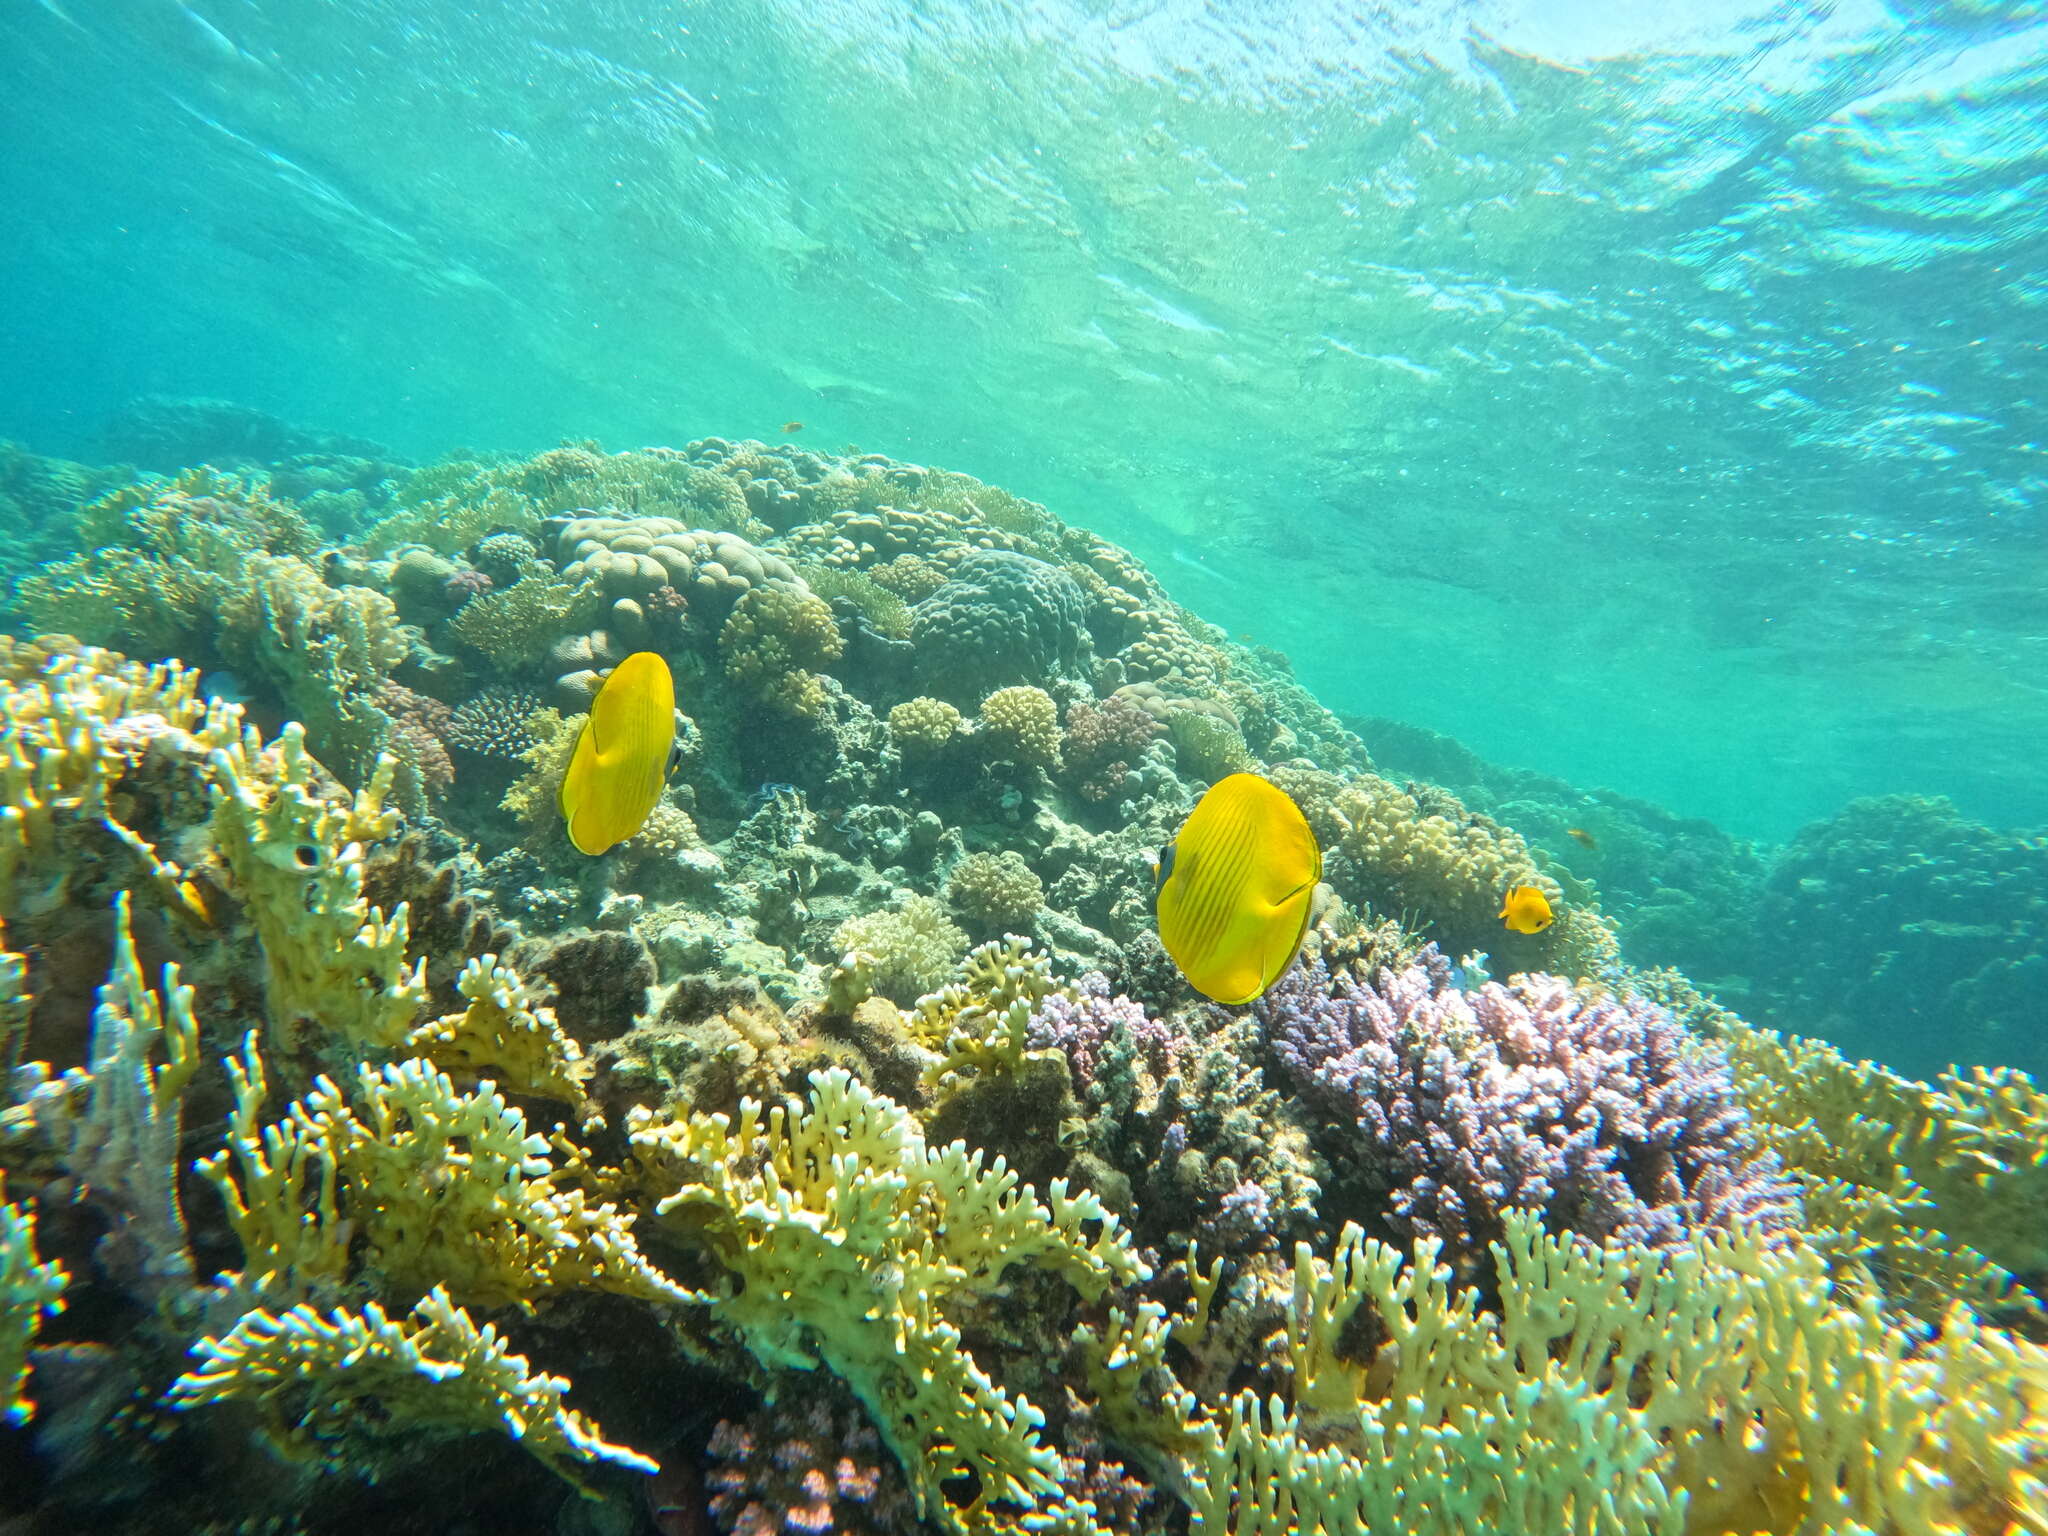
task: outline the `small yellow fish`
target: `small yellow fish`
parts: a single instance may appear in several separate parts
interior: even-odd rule
[[[783,423],[781,429],[784,434],[793,434],[802,430],[805,424],[799,420],[793,420]]]
[[[1594,834],[1585,828],[1577,827],[1570,827],[1565,829],[1565,835],[1573,839],[1588,850],[1597,850],[1598,842]]]
[[[1204,795],[1156,864],[1158,925],[1162,943],[1188,981],[1202,994],[1225,1005],[1241,1005],[1262,995],[1292,964],[1308,925],[1323,862],[1313,832],[1291,798],[1266,778],[1239,772],[1219,780]]]
[[[1554,922],[1554,913],[1542,890],[1532,885],[1521,885],[1512,888],[1505,894],[1503,907],[1498,915],[1509,929],[1525,934],[1540,933]]]
[[[561,784],[558,800],[572,844],[586,855],[599,856],[640,830],[662,794],[676,757],[674,684],[670,668],[660,655],[646,651],[630,654],[614,669],[598,691]]]

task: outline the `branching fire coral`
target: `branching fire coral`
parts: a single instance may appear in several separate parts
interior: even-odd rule
[[[909,1476],[923,1516],[956,1533],[978,1529],[982,1509],[993,1502],[1030,1505],[1058,1495],[1058,1457],[1040,1441],[1041,1410],[997,1384],[964,1348],[953,1313],[964,1301],[989,1294],[1020,1264],[1048,1269],[1090,1298],[1144,1273],[1117,1221],[1092,1197],[1053,1183],[1041,1204],[999,1161],[988,1167],[960,1143],[932,1150],[907,1112],[838,1070],[814,1075],[808,1106],[743,1103],[738,1120],[716,1114],[663,1125],[643,1110],[631,1119],[631,1136],[653,1179],[672,1188],[657,1207],[672,1224],[703,1242],[738,1285],[712,1298],[713,1313],[770,1369],[830,1369],[852,1388]],[[947,1501],[942,1484],[970,1473],[980,1493],[964,1514]]]

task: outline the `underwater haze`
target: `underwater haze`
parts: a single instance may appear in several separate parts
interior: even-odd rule
[[[1413,0],[717,0],[0,0],[0,1536],[2015,1536],[2048,1528],[2048,0]]]
[[[1445,731],[1487,757],[1648,798],[1743,835],[1779,838],[1858,794],[1936,792],[1995,825],[2047,821],[2048,490],[2048,26],[2036,4],[1427,5],[1116,3],[436,3],[432,0],[21,0],[0,14],[2,436],[86,459],[109,411],[144,392],[224,397],[433,457],[459,446],[530,451],[567,437],[625,446],[777,432],[967,471],[1133,548],[1202,616],[1281,650],[1332,708]]]

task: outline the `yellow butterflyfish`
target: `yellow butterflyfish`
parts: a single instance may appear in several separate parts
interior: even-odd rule
[[[639,831],[663,793],[676,749],[674,686],[670,668],[660,655],[644,651],[631,654],[618,664],[597,692],[561,784],[558,800],[572,845],[587,855],[598,856]]]
[[[1323,861],[1314,834],[1293,799],[1271,782],[1253,773],[1235,773],[1220,780],[1204,794],[1174,840],[1162,849],[1156,870],[1158,927],[1162,943],[1188,981],[1203,995],[1228,1006],[1246,1003],[1263,994],[1291,965],[1306,932]]]
[[[1525,934],[1539,933],[1551,925],[1555,915],[1542,889],[1532,885],[1520,885],[1512,888],[1506,893],[1501,911],[1497,914],[1509,929]]]

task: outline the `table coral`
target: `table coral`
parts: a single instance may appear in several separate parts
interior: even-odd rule
[[[1340,1193],[1382,1214],[1394,1233],[1438,1236],[1455,1260],[1478,1256],[1514,1208],[1537,1210],[1551,1226],[1597,1242],[1615,1237],[1655,1247],[1675,1245],[1697,1228],[1741,1225],[1776,1234],[1796,1221],[1798,1210],[1775,1155],[1756,1146],[1724,1059],[1687,1039],[1665,1013],[1636,998],[1589,998],[1561,979],[1535,974],[1465,992],[1451,985],[1448,966],[1427,950],[1421,963],[1368,983],[1330,974],[1320,957],[1309,957],[1254,1005],[1276,1057],[1309,1103],[1335,1123],[1321,1144],[1341,1176]]]
[[[1145,1272],[1116,1221],[1093,1197],[1051,1184],[1043,1203],[1000,1163],[987,1167],[961,1144],[929,1149],[909,1113],[838,1071],[814,1074],[808,1103],[769,1108],[747,1100],[737,1118],[699,1115],[665,1124],[641,1110],[629,1122],[632,1139],[653,1180],[672,1188],[656,1208],[679,1229],[702,1243],[737,1284],[716,1294],[711,1310],[767,1368],[833,1371],[857,1396],[908,1476],[922,1517],[960,1536],[985,1528],[991,1504],[1033,1505],[1058,1496],[1058,1458],[1039,1439],[1043,1413],[993,1380],[966,1348],[952,1313],[999,1287],[1018,1266],[1049,1270],[1087,1299]],[[966,1475],[977,1491],[966,1510],[947,1499],[943,1484]]]

